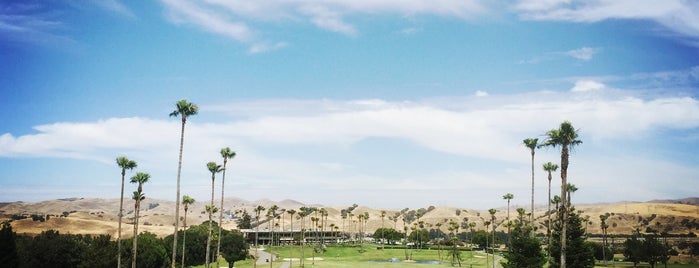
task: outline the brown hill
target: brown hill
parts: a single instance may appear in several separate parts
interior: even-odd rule
[[[4,203],[0,204],[0,222],[25,215],[30,218],[12,221],[12,226],[17,233],[37,234],[44,230],[53,229],[67,233],[94,234],[109,234],[116,238],[118,218],[119,199],[70,198],[70,199],[49,200],[34,203],[22,202]],[[676,202],[631,202],[625,203],[576,205],[582,216],[589,219],[588,233],[600,233],[600,224],[599,215],[609,213],[611,217],[608,221],[610,234],[628,234],[637,229],[644,231],[651,229],[676,234],[699,233],[699,206],[686,204],[688,199]],[[357,215],[368,213],[367,232],[372,232],[380,227],[403,229],[402,217],[392,220],[399,210],[380,209],[358,206],[352,210],[353,217],[343,219],[341,212],[349,207],[324,207],[328,212],[326,227],[332,224],[345,231],[356,231]],[[483,229],[485,221],[491,220],[488,211],[448,207],[430,207],[421,209],[426,213],[420,218],[426,228],[437,228],[437,223],[442,223],[441,230],[446,232],[447,221],[455,221],[461,223],[465,221],[476,223],[476,229]],[[172,233],[174,221],[174,202],[162,200],[146,199],[142,205],[140,230],[145,230],[163,236]],[[237,198],[226,198],[226,209],[223,224],[224,228],[237,228],[234,219],[237,211],[247,210],[254,218],[254,208],[260,205],[267,208],[277,204],[279,211],[293,209],[297,211],[305,204],[292,200],[273,201],[268,199],[249,201]],[[207,202],[198,201],[190,207],[188,215],[188,224],[199,224],[209,218],[202,213]],[[129,237],[133,212],[133,200],[124,200],[124,219],[123,236]],[[545,232],[546,211],[543,207],[535,212],[535,220],[540,232]],[[507,217],[507,209],[499,209],[495,215],[498,225],[497,230],[505,230],[503,223]],[[289,229],[291,224],[288,212],[283,214],[283,219],[278,223],[285,229]],[[31,215],[49,217],[44,222],[31,220]],[[300,219],[294,218],[294,230],[300,227]],[[510,218],[514,219],[516,214],[514,206],[510,212]],[[262,223],[261,228],[269,227],[269,223]],[[382,211],[386,212],[382,220]],[[263,211],[262,220],[266,219]]]

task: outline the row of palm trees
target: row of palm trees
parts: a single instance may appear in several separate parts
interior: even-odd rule
[[[558,209],[560,224],[561,222],[561,246],[560,267],[566,268],[566,237],[570,198],[569,193],[577,190],[574,185],[568,183],[567,178],[567,173],[569,162],[570,149],[582,143],[578,138],[578,132],[569,121],[563,121],[557,129],[552,129],[546,132],[546,139],[540,144],[538,138],[529,138],[523,140],[523,144],[531,150],[532,172],[531,209],[530,222],[533,222],[534,208],[534,163],[535,149],[546,147],[561,148],[560,172],[561,180],[561,190],[560,199],[563,201]],[[550,216],[551,195],[551,188],[552,172],[555,172],[559,166],[551,162],[543,163],[543,168],[548,174],[548,220],[547,229],[548,243],[551,244],[551,232],[550,228],[551,222]]]
[[[177,181],[175,205],[175,220],[173,236],[173,249],[177,249],[180,213],[180,203],[184,206],[184,223],[182,260],[182,266],[184,266],[185,257],[186,225],[187,213],[190,205],[194,203],[194,199],[186,195],[180,200],[182,158],[183,154],[185,126],[188,118],[198,113],[199,107],[195,104],[189,102],[184,99],[176,102],[176,109],[169,114],[172,117],[179,117],[181,120],[181,129],[177,176]],[[211,261],[211,240],[213,229],[212,222],[214,213],[219,211],[219,227],[222,223],[225,192],[224,194],[225,184],[226,166],[229,160],[237,154],[228,147],[221,149],[220,153],[223,159],[223,166],[219,165],[214,162],[207,163],[207,168],[212,174],[212,185],[211,200],[210,204],[205,207],[209,215],[209,233],[207,238],[206,257],[206,267],[209,268]],[[132,178],[132,183],[138,183],[138,190],[134,192],[135,208],[134,231],[134,241],[132,267],[135,267],[136,258],[137,242],[138,215],[140,206],[140,201],[146,197],[142,192],[142,184],[148,181],[149,175],[145,173],[139,173]],[[117,164],[122,170],[121,200],[120,201],[118,231],[118,257],[117,267],[121,267],[121,226],[123,214],[123,198],[125,173],[127,169],[131,170],[137,167],[137,163],[123,156],[117,158]],[[216,208],[213,203],[214,199],[214,190],[215,174],[223,171],[223,176],[221,186],[221,200],[220,209]],[[220,245],[221,242],[219,238],[216,248],[216,267],[219,266]],[[173,250],[171,260],[171,267],[175,268],[177,250]],[[219,228],[218,236],[221,237],[221,228]]]
[[[143,192],[143,184],[149,181],[150,177],[149,173],[138,172],[135,176],[131,177],[130,182],[137,184],[137,190],[133,192],[132,199],[134,199],[134,223],[132,253],[132,268],[136,267],[137,248],[138,238],[137,240],[138,230],[138,225],[140,214],[140,203],[145,199],[145,195]],[[121,238],[123,211],[123,204],[124,186],[126,170],[132,170],[137,167],[137,163],[135,161],[131,160],[124,156],[116,157],[116,163],[121,169],[121,189],[120,206],[118,215],[119,219],[118,226],[118,235],[117,240],[118,248],[117,261],[118,267],[121,267]]]

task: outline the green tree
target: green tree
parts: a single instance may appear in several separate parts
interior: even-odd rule
[[[534,210],[534,200],[535,172],[534,163],[535,151],[538,145],[538,138],[528,138],[523,140],[523,144],[528,148],[530,149],[531,157],[531,186],[532,184],[531,193],[531,209],[530,222],[533,222]]]
[[[121,235],[122,229],[123,207],[124,192],[125,176],[127,169],[132,170],[137,167],[137,163],[135,161],[131,160],[124,156],[116,157],[116,163],[121,169],[121,186],[120,203],[118,217],[118,233],[117,242],[118,246],[117,251],[117,267],[120,268],[121,266],[121,241],[122,237]]]
[[[624,249],[623,253],[626,260],[633,263],[635,268],[644,258],[643,241],[639,240],[637,236],[635,235],[626,240],[624,243]]]
[[[209,232],[207,241],[206,252],[206,257],[207,255],[205,267],[208,268],[210,267],[210,249],[212,232],[212,228],[214,201],[214,190],[215,174],[223,171],[223,167],[214,162],[207,162],[207,169],[212,173],[211,179],[212,183],[211,184],[211,196],[210,209],[208,210],[209,224]]]
[[[181,120],[181,130],[177,177],[177,186],[175,204],[175,220],[173,236],[174,236],[172,249],[171,268],[175,268],[176,262],[176,255],[177,241],[177,234],[179,230],[179,223],[180,185],[181,171],[184,140],[185,125],[188,117],[197,114],[199,109],[197,105],[189,102],[183,99],[176,103],[176,109],[168,115],[174,117],[180,116]]]
[[[181,261],[182,267],[185,267],[186,245],[187,223],[187,215],[190,204],[191,206],[195,201],[196,200],[192,198],[187,195],[183,195],[182,202],[184,209],[183,233],[182,246],[182,259]]]
[[[511,233],[510,244],[508,251],[504,253],[504,256],[507,261],[502,261],[501,263],[504,268],[515,268],[526,267],[528,268],[543,267],[546,262],[546,258],[541,249],[541,245],[539,239],[533,235],[533,227],[529,225],[525,225],[522,221],[517,221]]]
[[[138,245],[138,225],[140,213],[140,207],[141,201],[145,199],[145,195],[142,190],[142,185],[150,180],[150,175],[139,171],[136,175],[131,178],[131,183],[137,183],[138,185],[137,191],[133,191],[133,197],[132,197],[135,201],[134,214],[134,228],[132,254],[132,268],[136,268],[137,253]]]
[[[558,165],[551,162],[546,162],[548,163],[543,164],[543,169],[547,172],[548,176],[547,178],[548,182],[548,188],[547,215],[547,245],[551,245],[551,224],[552,226],[551,217],[551,205],[552,201],[551,196],[551,190],[552,172],[554,172],[558,169]],[[548,253],[550,258],[550,256],[550,249]],[[547,247],[547,250],[551,248]]]
[[[563,204],[560,209],[562,216],[560,221],[562,225],[561,230],[561,238],[560,245],[561,249],[560,262],[560,267],[566,268],[566,256],[567,252],[566,237],[569,207],[565,202],[567,191],[566,187],[568,183],[567,180],[567,173],[569,162],[569,150],[574,147],[582,143],[582,141],[578,139],[578,130],[576,130],[568,120],[560,124],[559,129],[552,129],[546,133],[547,139],[539,146],[546,147],[561,147],[561,199],[564,200]]]
[[[76,235],[61,235],[58,231],[52,230],[47,230],[32,238],[26,236],[26,243],[21,243],[24,245],[17,248],[20,256],[20,265],[23,267],[49,267],[62,268],[77,267],[81,260],[80,255],[84,250],[85,245],[78,240]],[[113,260],[113,256],[109,258]]]
[[[234,267],[234,263],[240,260],[244,260],[247,256],[248,249],[249,247],[242,234],[238,232],[225,231],[220,239],[221,243],[221,253],[226,260],[229,264],[229,268]]]
[[[113,267],[117,262],[113,259],[114,251],[117,248],[116,243],[112,242],[110,235],[101,235],[94,237],[87,235],[81,235],[77,237],[81,243],[85,245],[83,250],[80,255],[80,262],[77,267],[80,268],[105,267]]]
[[[159,238],[155,235],[146,231],[138,235],[139,245],[138,245],[140,253],[137,257],[138,268],[163,268],[168,267],[169,261],[168,252],[165,246],[165,240]],[[92,266],[96,268],[100,266]]]
[[[224,197],[225,184],[226,168],[228,160],[233,158],[236,156],[236,152],[231,150],[228,146],[220,150],[220,153],[223,159],[223,168],[222,179],[220,207],[219,222],[219,226],[222,226],[222,222],[224,207]],[[215,256],[216,260],[216,267],[218,268],[220,265],[219,259],[221,243],[221,239],[218,239],[217,248]],[[222,234],[221,233],[221,228],[219,228],[218,237],[220,238]]]
[[[563,233],[561,229],[563,224],[557,223],[553,225],[553,242],[551,246],[551,251],[554,256],[565,255],[566,257],[565,263],[567,263],[568,267],[577,268],[590,268],[594,266],[594,249],[591,242],[586,242],[584,228],[582,224],[583,220],[578,213],[575,212],[575,208],[571,206],[570,208],[568,222],[565,226],[568,230],[565,233],[567,239],[560,239]],[[552,258],[550,267],[555,268],[562,267],[560,261]],[[562,249],[560,241],[565,240],[568,246],[564,255],[561,251]]]
[[[17,251],[16,240],[16,234],[13,232],[12,227],[8,221],[2,223],[2,227],[0,230],[0,267],[6,267],[10,268],[19,267],[19,256]]]
[[[652,268],[655,268],[657,263],[667,263],[669,258],[668,253],[668,248],[660,242],[656,235],[646,235],[643,244],[644,260],[650,264]]]
[[[242,210],[238,212],[242,215],[236,220],[236,222],[238,229],[252,229],[252,218],[249,213],[245,210]]]

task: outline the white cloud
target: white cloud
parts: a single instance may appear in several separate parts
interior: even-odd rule
[[[603,179],[609,176],[592,172],[600,153],[595,148],[613,148],[620,143],[636,142],[645,144],[645,139],[654,139],[658,130],[689,130],[699,128],[699,101],[693,98],[659,97],[645,100],[628,93],[625,97],[608,96],[603,93],[582,98],[576,93],[543,92],[511,95],[493,95],[486,99],[472,96],[431,101],[347,100],[259,100],[212,107],[201,103],[202,112],[228,114],[237,121],[214,123],[201,122],[195,117],[189,120],[186,131],[184,174],[187,191],[205,195],[209,181],[203,163],[220,160],[217,151],[228,145],[239,153],[232,163],[233,172],[229,193],[249,199],[259,198],[261,193],[266,197],[289,198],[322,203],[338,202],[342,204],[356,202],[356,198],[381,206],[379,200],[396,198],[392,206],[415,205],[419,201],[405,202],[416,192],[438,196],[436,202],[455,202],[464,190],[479,189],[472,200],[479,200],[513,191],[519,195],[527,195],[511,189],[520,174],[527,174],[528,155],[520,141],[525,137],[536,137],[565,120],[571,120],[580,131],[585,143],[573,157],[573,169],[571,175],[579,181],[578,186],[592,187],[586,178]],[[8,133],[0,135],[0,156],[7,158],[29,157],[72,158],[103,163],[111,170],[115,156],[126,154],[157,179],[151,196],[169,197],[179,142],[179,121],[138,118],[112,118],[93,122],[66,122],[36,126],[36,133],[18,136]],[[421,162],[425,166],[387,166],[389,170],[397,169],[402,171],[396,174],[362,166],[362,161],[352,161],[363,142],[377,138],[381,140],[401,141],[415,150],[451,157],[452,161],[465,163],[450,169],[429,169],[434,164],[428,157]],[[644,158],[630,147],[624,147],[626,153],[640,159],[611,155],[603,164],[636,170],[655,160]],[[386,150],[386,157],[401,159],[400,154],[381,147],[383,143],[372,142],[370,146],[379,151]],[[537,159],[556,159],[554,149],[537,153]],[[332,190],[333,195],[306,193],[305,188]],[[475,201],[462,206],[492,207],[489,201]],[[676,168],[678,176],[687,177],[691,170]],[[376,191],[359,191],[369,185]],[[401,188],[391,193],[379,190]],[[642,176],[643,181],[651,181],[651,176]],[[478,167],[496,164],[500,168]],[[614,176],[629,171],[620,169]],[[507,168],[521,166],[523,170]]]
[[[679,0],[655,1],[611,0],[588,1],[578,0],[549,0],[545,1],[531,0],[521,0],[515,6],[522,18],[532,20],[550,20],[580,22],[597,22],[610,19],[641,19],[654,21],[677,33],[694,38],[699,38],[699,17],[695,15],[699,13],[699,3]]]
[[[601,90],[605,88],[605,85],[601,83],[591,80],[580,80],[575,83],[575,86],[570,90],[573,92],[584,92],[597,91]]]
[[[475,96],[480,97],[484,97],[489,95],[488,93],[484,91],[478,90],[477,92],[476,90]]]
[[[583,47],[578,49],[572,50],[565,52],[565,54],[574,58],[579,59],[584,61],[588,61],[592,59],[593,55],[597,53],[598,51],[599,50],[593,48],[587,47]]]
[[[254,28],[256,24],[268,22],[280,23],[278,22],[295,23],[306,21],[322,29],[350,36],[355,36],[359,34],[359,29],[351,23],[346,21],[346,17],[358,15],[395,14],[410,16],[421,14],[454,17],[465,19],[483,15],[487,13],[486,1],[478,0],[455,1],[443,0],[432,1],[420,0],[333,0],[329,1],[317,0],[287,0],[249,1],[235,0],[231,1],[217,0],[199,0],[195,1],[173,0],[160,0],[165,5],[170,20],[175,23],[193,24],[207,31],[222,35],[237,41],[251,45],[250,52],[255,53],[271,50],[268,45],[259,45],[266,43],[260,39],[265,37],[256,36]],[[272,46],[277,50],[280,46]],[[284,41],[271,43],[280,44]]]

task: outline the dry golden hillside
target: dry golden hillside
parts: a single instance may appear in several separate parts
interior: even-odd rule
[[[52,200],[33,203],[19,202],[0,204],[0,221],[9,220],[14,215],[50,215],[45,222],[34,221],[30,218],[12,221],[12,226],[17,233],[37,234],[46,230],[53,229],[63,233],[86,234],[108,234],[116,237],[118,220],[117,215],[119,204],[119,199],[92,199],[73,198],[69,199]],[[636,202],[605,204],[577,205],[576,209],[581,211],[583,217],[589,218],[588,233],[599,233],[599,215],[609,213],[611,217],[608,221],[610,234],[628,234],[637,229],[645,231],[648,227],[674,234],[699,233],[699,205],[658,202]],[[328,213],[326,226],[333,224],[341,230],[356,230],[357,215],[368,213],[367,232],[372,232],[382,226],[403,229],[403,219],[399,216],[396,221],[390,220],[401,210],[381,209],[358,206],[352,210],[353,217],[343,219],[342,212],[349,207],[325,207]],[[142,205],[140,230],[147,231],[163,236],[171,234],[174,222],[174,202],[161,200],[146,199]],[[427,228],[437,228],[437,224],[451,221],[462,222],[466,221],[476,223],[476,229],[483,229],[483,223],[491,219],[488,211],[449,207],[429,207],[422,210],[427,211],[420,219]],[[318,205],[307,205],[291,200],[274,201],[268,200],[248,201],[236,198],[226,198],[226,211],[233,215],[235,211],[247,210],[254,218],[254,208],[259,205],[268,208],[276,204],[279,208],[278,212],[293,209],[298,211],[301,206],[314,207],[322,207]],[[206,202],[196,202],[190,209],[188,215],[188,224],[199,224],[207,219],[207,215],[202,214]],[[133,200],[124,201],[125,214],[122,234],[127,237],[131,236],[131,224],[133,213]],[[544,223],[546,219],[545,208],[541,205],[539,210],[535,211],[535,221],[540,227],[539,232],[545,232]],[[495,215],[497,223],[502,223],[507,217],[507,208],[500,208]],[[286,229],[291,228],[290,215],[283,212],[283,219],[278,223]],[[237,228],[233,220],[227,217],[223,223],[224,228]],[[294,229],[300,228],[300,220],[294,218]],[[516,214],[514,206],[510,211],[510,216],[513,220]],[[448,225],[443,223],[442,231],[446,231]],[[504,225],[500,225],[497,230],[504,230]],[[268,227],[267,223],[263,223],[262,227]],[[386,212],[382,220],[382,211]]]

